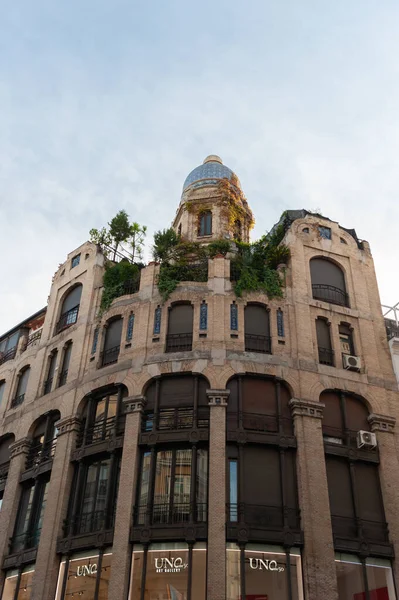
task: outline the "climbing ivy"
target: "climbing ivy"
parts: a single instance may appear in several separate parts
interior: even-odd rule
[[[107,262],[105,269],[105,272],[103,276],[103,291],[101,299],[99,315],[100,316],[109,309],[113,300],[123,294],[125,284],[129,282],[138,282],[140,278],[140,269],[138,265],[129,263],[128,261],[123,260],[118,263]]]

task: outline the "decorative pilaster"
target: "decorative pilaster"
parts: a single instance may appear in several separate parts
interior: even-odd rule
[[[225,389],[208,389],[207,394],[210,410],[209,455],[209,496],[208,519],[208,587],[207,597],[213,600],[225,600],[226,595],[225,586],[226,582],[225,563],[226,544],[225,537],[226,512],[226,408],[230,391]]]
[[[139,459],[138,439],[140,431],[141,417],[146,399],[142,396],[133,396],[123,399],[123,411],[126,415],[123,450],[114,528],[113,564],[118,566],[112,569],[108,594],[108,598],[127,598],[131,563],[130,531],[132,522],[132,512],[135,500]]]
[[[298,491],[301,514],[301,527],[304,532],[304,553],[303,551],[305,597],[310,599],[337,600],[338,596],[337,585],[334,563],[335,558],[332,532],[325,458],[321,422],[324,407],[322,403],[294,398],[290,402],[295,428],[295,433],[297,440],[297,465]]]

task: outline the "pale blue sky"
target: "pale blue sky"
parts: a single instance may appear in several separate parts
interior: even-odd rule
[[[399,223],[399,78],[399,5],[397,1],[339,0],[303,0],[191,1],[53,0],[0,1],[0,214],[2,255],[0,265],[0,334],[45,305],[53,273],[71,250],[87,239],[89,228],[102,226],[122,207],[136,220],[149,226],[148,246],[154,230],[168,226],[174,216],[185,176],[209,154],[218,153],[229,167],[236,171],[256,217],[255,238],[270,228],[286,208],[315,208],[346,227],[355,227],[360,238],[369,240],[374,255],[383,303],[399,302],[396,248]]]

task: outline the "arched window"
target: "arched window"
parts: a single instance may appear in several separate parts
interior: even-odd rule
[[[269,313],[264,305],[258,304],[248,304],[245,308],[244,314],[245,330],[245,351],[264,353],[271,353],[271,343],[270,330]]]
[[[172,305],[169,310],[168,331],[166,338],[166,352],[175,352],[190,351],[192,350],[193,328],[193,307],[191,303],[184,304],[184,303]]]
[[[53,381],[54,377],[58,353],[55,349],[51,354],[49,359],[48,366],[47,378],[44,383],[43,390],[43,395],[48,394],[51,390],[53,386]]]
[[[321,317],[316,319],[316,330],[318,350],[319,362],[321,364],[332,366],[334,365],[334,355],[331,344],[330,327],[326,319]]]
[[[349,300],[346,288],[344,274],[340,267],[331,261],[323,258],[313,258],[310,262],[310,268],[313,298],[342,306],[349,306]]]
[[[26,464],[26,469],[29,469],[52,459],[55,453],[56,441],[58,431],[56,427],[56,422],[60,419],[60,415],[59,411],[50,411],[47,415],[40,418],[33,432],[31,445],[29,451]]]
[[[56,334],[63,330],[72,325],[77,321],[81,297],[83,287],[82,284],[78,284],[71,289],[64,298],[61,306],[60,313],[60,317],[58,322],[56,326]]]
[[[361,430],[370,431],[368,419],[369,413],[364,401],[357,397],[340,391],[329,390],[322,393],[320,397],[320,401],[325,404],[324,415],[322,425],[323,435],[326,441],[331,441],[336,444],[352,446],[357,446],[357,432]]]
[[[73,345],[72,341],[68,341],[64,348],[61,368],[58,375],[58,387],[60,387],[66,383],[68,375],[69,366],[72,350],[72,345]]]
[[[200,215],[199,216],[198,236],[204,236],[211,235],[212,233],[212,212],[208,210],[203,212],[202,211]]]
[[[123,320],[120,316],[108,322],[106,328],[104,344],[102,356],[102,367],[117,362],[120,351],[120,347],[123,324]]]
[[[26,367],[22,369],[18,375],[17,374],[18,380],[15,395],[11,403],[11,409],[23,403],[29,379],[30,371],[30,366],[26,366]]]

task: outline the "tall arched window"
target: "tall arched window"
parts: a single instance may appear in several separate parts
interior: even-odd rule
[[[56,422],[60,419],[60,415],[59,411],[51,411],[45,416],[41,418],[34,429],[30,448],[27,459],[26,468],[29,469],[42,463],[52,459],[55,453],[56,441],[58,431],[56,427]]]
[[[168,331],[166,339],[166,352],[173,352],[190,351],[192,350],[193,328],[193,307],[191,303],[181,304],[173,304],[169,310]]]
[[[104,366],[117,362],[120,350],[121,339],[123,324],[123,318],[119,316],[107,323],[103,350],[102,357],[102,366]]]
[[[29,379],[30,371],[30,366],[25,366],[20,372],[17,376],[18,380],[15,395],[11,403],[11,409],[23,403]]]
[[[208,210],[208,211],[201,212],[199,216],[198,231],[198,236],[202,236],[211,235],[212,233],[212,212]]]
[[[271,343],[270,330],[269,313],[264,305],[258,304],[248,304],[245,308],[244,314],[245,330],[245,351],[264,353],[271,353]]]
[[[320,257],[311,259],[310,264],[310,268],[313,298],[335,304],[349,307],[349,299],[346,291],[345,278],[342,269],[336,264],[329,260]]]
[[[332,366],[334,365],[334,355],[331,344],[330,327],[326,319],[321,317],[316,319],[316,330],[318,350],[319,362],[321,364]]]
[[[71,289],[64,298],[61,307],[60,312],[60,316],[57,324],[55,333],[58,333],[63,330],[72,325],[77,321],[81,297],[83,285],[82,284],[78,284]]]
[[[51,353],[49,360],[48,365],[47,377],[44,383],[43,390],[43,395],[48,394],[51,390],[53,386],[53,382],[57,360],[58,353],[56,349]]]

